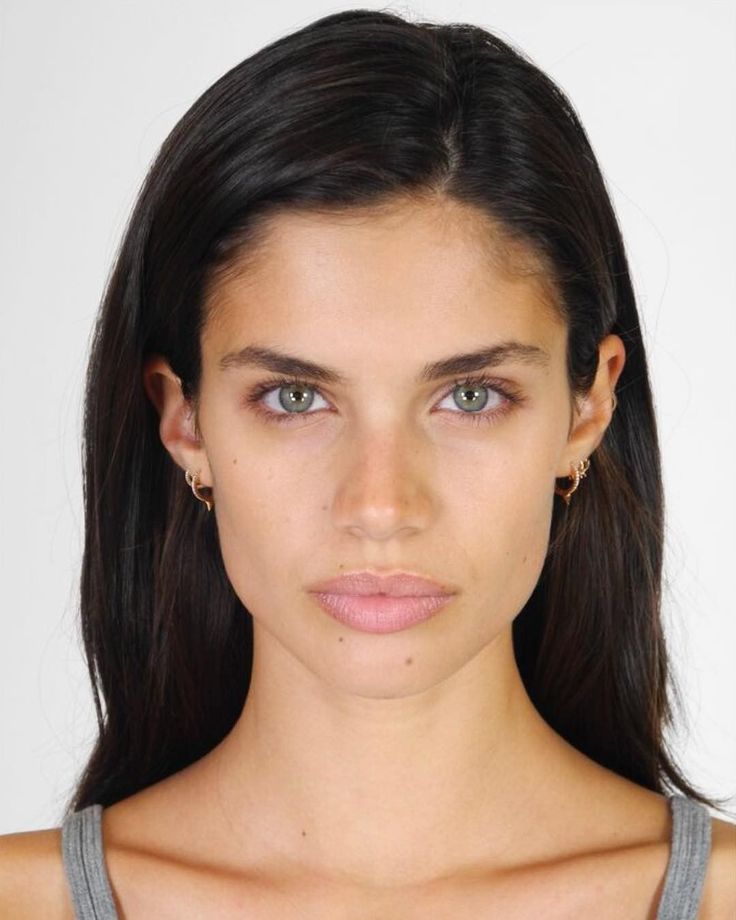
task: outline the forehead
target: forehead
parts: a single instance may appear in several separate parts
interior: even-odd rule
[[[474,208],[444,199],[414,200],[341,212],[280,212],[261,223],[256,238],[211,279],[206,294],[206,338],[213,345],[232,346],[234,338],[284,340],[287,329],[290,340],[313,336],[315,323],[326,333],[339,329],[346,335],[362,330],[373,340],[437,337],[467,329],[467,335],[533,337],[548,341],[560,332],[560,312],[549,266],[524,243],[512,241],[494,221]]]

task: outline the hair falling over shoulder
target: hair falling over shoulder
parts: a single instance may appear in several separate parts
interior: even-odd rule
[[[567,327],[567,371],[572,394],[584,396],[594,380],[601,338],[615,332],[626,345],[627,359],[617,388],[618,407],[575,502],[555,502],[548,556],[536,588],[513,624],[514,651],[527,692],[544,719],[571,744],[607,768],[653,791],[677,791],[717,809],[720,804],[688,784],[666,743],[665,733],[683,707],[672,673],[661,620],[664,509],[659,446],[646,355],[624,244],[599,166],[581,122],[563,91],[519,50],[477,25],[414,22],[393,13],[358,9],[331,14],[270,43],[225,73],[194,102],[164,141],[141,187],[102,297],[87,364],[83,439],[85,537],[80,587],[81,630],[97,715],[99,733],[66,810],[97,803],[107,806],[188,766],[216,746],[235,724],[247,697],[252,663],[252,617],[236,595],[223,567],[214,514],[206,514],[159,439],[157,415],[144,390],[141,368],[148,353],[164,354],[195,406],[201,378],[200,336],[206,287],[256,243],[260,223],[278,210],[344,210],[382,206],[400,198],[446,196],[479,209],[537,256],[557,294],[557,307]]]

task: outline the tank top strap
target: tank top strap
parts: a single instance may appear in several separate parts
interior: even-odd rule
[[[710,851],[712,826],[710,815],[705,805],[680,794],[669,795],[672,818],[671,848],[664,885],[656,920],[696,920],[700,904]]]
[[[64,866],[74,908],[76,920],[119,920],[117,914],[105,861],[101,820],[103,805],[92,804],[80,810],[67,815],[62,824],[62,854]]]

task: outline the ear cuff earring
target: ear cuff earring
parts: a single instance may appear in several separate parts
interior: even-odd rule
[[[199,493],[200,484],[198,483],[199,471],[197,471],[192,475],[189,470],[186,470],[185,477],[187,484],[191,487],[192,491],[196,498],[206,504],[208,512],[212,510],[213,504],[211,500]]]
[[[590,460],[587,458],[582,460],[574,467],[572,467],[572,474],[568,477],[573,484],[567,489],[562,489],[555,486],[555,493],[561,496],[569,506],[572,493],[577,489],[581,480],[585,477],[590,465]]]

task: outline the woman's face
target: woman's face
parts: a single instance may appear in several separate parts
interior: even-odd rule
[[[461,205],[433,203],[356,216],[280,215],[273,219],[267,248],[241,275],[230,275],[211,290],[207,305],[211,315],[203,336],[203,375],[199,416],[203,453],[191,466],[201,470],[201,482],[213,486],[217,526],[226,572],[263,639],[277,642],[316,675],[352,693],[383,698],[416,692],[455,672],[511,625],[538,581],[548,545],[556,477],[567,475],[572,457],[566,446],[572,408],[565,370],[565,329],[545,302],[541,277],[508,275],[491,257],[492,224]],[[405,571],[426,576],[458,590],[452,601],[430,620],[399,632],[377,635],[350,630],[325,613],[307,589],[316,581],[363,569]],[[343,381],[321,381],[304,372],[293,387],[277,384],[280,373],[231,357],[246,348],[271,349],[333,370]],[[512,341],[525,347],[494,366],[423,379],[424,366]],[[255,403],[255,391],[266,384],[269,388]]]

